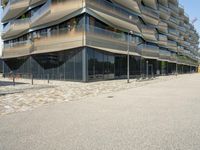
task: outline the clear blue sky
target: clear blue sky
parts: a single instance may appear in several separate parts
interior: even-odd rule
[[[190,19],[191,20],[195,18],[199,19],[197,20],[199,21],[195,22],[195,26],[199,34],[200,34],[200,0],[179,0],[179,3],[184,6],[185,12],[189,15]]]

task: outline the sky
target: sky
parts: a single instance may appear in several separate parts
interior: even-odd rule
[[[194,25],[200,35],[200,0],[179,0],[179,3],[184,6],[185,12],[189,15],[190,19],[191,20],[192,20],[196,18],[198,19],[195,23]]]
[[[195,23],[194,25],[200,35],[200,0],[179,0],[179,3],[184,6],[185,11],[189,16],[191,21],[196,18],[198,19]],[[0,37],[0,57],[2,53],[2,42]],[[0,6],[0,17],[2,14],[2,9]],[[1,24],[0,27],[0,33],[1,35],[2,28]]]
[[[0,23],[0,58],[2,55],[2,49],[3,45],[2,47],[3,44],[1,39],[2,25]],[[2,14],[2,8],[0,6],[0,17]],[[1,21],[1,16],[0,19]]]

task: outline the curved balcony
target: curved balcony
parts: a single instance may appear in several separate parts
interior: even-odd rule
[[[182,46],[178,46],[178,52],[183,52],[184,51],[184,47]]]
[[[190,43],[188,41],[184,41],[184,45],[186,48],[190,48]]]
[[[171,61],[176,62],[177,62],[177,54],[175,53],[171,53]]]
[[[139,23],[140,25],[139,19],[135,14],[131,13],[125,9],[122,8],[115,5],[114,4],[104,0],[87,0],[86,3],[86,7],[94,14],[95,14],[101,18],[105,21],[116,26],[117,27],[124,28],[122,29],[133,31],[137,33],[140,33],[140,29],[138,27]]]
[[[185,27],[179,25],[178,28],[180,32],[180,33],[185,34],[186,30]]]
[[[82,28],[78,28],[74,27],[75,28],[67,29],[62,29],[49,32],[46,32],[40,35],[36,38],[33,39],[34,43],[33,47],[34,49],[32,53],[33,54],[41,53],[52,52],[60,51],[74,48],[83,46],[84,44],[84,33]]]
[[[159,21],[159,15],[158,10],[153,9],[149,7],[141,5],[141,13],[142,11],[141,16],[145,22],[153,25],[158,25]]]
[[[159,32],[167,34],[168,32],[168,24],[162,21],[160,21],[157,27],[157,28],[159,31]]]
[[[169,37],[174,40],[178,40],[179,36],[179,32],[175,29],[168,29],[168,37]]]
[[[100,49],[111,52],[121,54],[125,54],[127,53],[128,43],[128,35],[127,35],[123,33],[118,33],[110,31],[92,26],[89,26],[89,27],[86,32],[86,45],[90,47],[94,47],[95,48]],[[136,45],[137,45],[139,41],[136,38],[129,35],[130,41],[129,45],[130,47],[130,51],[132,55],[138,55],[136,52]]]
[[[157,7],[157,0],[142,0],[145,5],[154,9],[158,8]]]
[[[19,34],[29,29],[30,25],[30,19],[28,18],[24,19],[22,19],[14,20],[10,22],[3,28],[2,37],[3,39],[11,37]]]
[[[169,8],[174,15],[178,15],[179,11],[178,3],[177,5],[176,5],[172,3],[169,3]]]
[[[170,22],[168,23],[175,24],[174,26],[179,25],[179,21],[178,18],[176,18],[172,16],[169,18],[169,20]]]
[[[52,2],[52,0],[48,0],[39,10],[35,12],[35,13],[31,18],[31,25],[32,27],[36,27],[42,25],[53,22],[54,21],[58,20],[80,9],[83,7],[83,1],[81,0],[70,0],[61,2],[57,2],[57,3]]]
[[[159,58],[159,47],[157,46],[146,44],[140,44],[142,45],[138,45],[137,48],[139,53],[145,58],[152,58],[156,59]]]
[[[115,2],[133,11],[137,13],[140,13],[140,8],[137,0],[128,0],[124,1],[120,0],[112,0]]]
[[[19,13],[22,13],[28,8],[30,0],[9,0],[8,4],[6,6],[3,11],[2,18],[2,22],[5,22],[19,15],[21,14]]]
[[[160,17],[163,19],[168,20],[170,17],[170,13],[171,15],[169,8],[164,6],[160,4],[157,6],[159,6],[158,9],[159,7]]]
[[[44,2],[48,0],[30,0],[30,5],[34,5],[43,3]]]
[[[172,41],[168,40],[168,48],[173,51],[176,52],[177,52],[177,43],[174,41]]]
[[[169,61],[171,60],[171,52],[167,50],[163,49],[160,49],[159,54],[159,59]]]
[[[152,41],[157,41],[157,36],[156,31],[154,27],[146,26],[147,25],[142,25],[140,26],[142,33],[143,37],[145,40]]]
[[[158,0],[158,3],[166,7],[168,7],[168,0]]]
[[[167,46],[168,44],[168,39],[166,35],[160,34],[158,36],[158,44],[162,46]]]
[[[29,55],[32,49],[32,42],[29,40],[26,41],[18,42],[15,43],[5,44],[3,50],[3,58],[11,58],[23,56]]]

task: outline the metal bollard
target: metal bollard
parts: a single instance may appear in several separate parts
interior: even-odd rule
[[[31,74],[31,84],[33,85],[34,84],[33,79],[33,74]]]
[[[49,78],[49,73],[47,76],[48,80],[48,85],[50,83]]]
[[[15,75],[13,73],[13,86],[15,86]]]

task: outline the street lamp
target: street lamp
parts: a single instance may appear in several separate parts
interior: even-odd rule
[[[133,35],[133,31],[129,31],[128,34],[128,43],[127,56],[127,83],[130,83],[130,37],[132,33]]]

